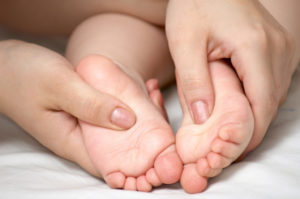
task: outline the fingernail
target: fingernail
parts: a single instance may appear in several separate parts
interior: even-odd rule
[[[134,125],[135,123],[135,116],[129,111],[123,108],[116,108],[112,113],[111,118],[111,122],[116,125],[122,128],[123,129],[128,129]]]
[[[209,116],[207,104],[202,101],[197,101],[193,103],[192,103],[191,107],[192,109],[194,120],[195,123],[197,124],[201,124],[205,122],[208,118]]]

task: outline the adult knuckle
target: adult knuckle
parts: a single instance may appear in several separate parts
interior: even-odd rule
[[[199,78],[193,77],[189,75],[185,75],[184,79],[183,77],[183,81],[182,83],[185,90],[189,90],[190,91],[195,90],[200,87],[202,87],[206,84],[203,84],[203,83]]]
[[[208,100],[211,100],[213,97],[213,95],[211,91],[209,85],[208,87],[207,82],[202,82],[204,81],[200,79],[193,77],[195,78],[189,78],[185,79],[182,83],[183,90],[189,97],[190,98],[197,98],[200,96]]]
[[[262,25],[260,24],[256,24],[250,27],[246,28],[242,31],[241,35],[244,35],[240,38],[242,38],[242,40],[240,43],[240,45],[245,47],[254,46],[254,45],[257,46],[264,48],[266,48],[268,45],[268,36],[266,31]]]
[[[278,106],[279,105],[279,101],[280,101],[278,96],[275,91],[270,92],[267,96],[266,102],[266,106],[265,107],[268,113],[273,114],[276,112],[277,112]]]
[[[289,45],[288,36],[286,33],[280,30],[275,30],[277,31],[273,31],[273,41],[275,45],[275,48],[279,50],[280,51],[284,51],[282,52],[286,51]]]
[[[85,112],[86,119],[87,118],[96,118],[102,113],[105,106],[103,102],[98,99],[97,99],[93,97],[88,97],[90,98],[87,98],[82,101],[83,105],[82,107],[86,110],[82,111]]]

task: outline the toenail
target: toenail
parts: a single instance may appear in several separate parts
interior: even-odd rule
[[[111,118],[111,122],[116,125],[122,128],[123,129],[128,129],[132,127],[135,123],[135,116],[129,111],[123,108],[116,108],[112,113]]]
[[[207,104],[202,101],[198,100],[200,101],[193,102],[191,106],[193,114],[194,120],[195,123],[197,124],[201,124],[205,122],[208,118],[209,116]]]

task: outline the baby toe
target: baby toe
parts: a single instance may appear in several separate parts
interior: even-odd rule
[[[205,158],[201,158],[203,159],[198,160],[196,167],[198,174],[202,176],[209,177],[213,177],[219,174],[220,172],[221,174],[222,168],[211,168],[207,159]]]
[[[108,185],[112,188],[123,188],[123,187],[125,183],[126,178],[125,178],[124,174],[123,174],[120,172],[116,172],[112,173],[106,176],[104,179]]]
[[[131,177],[127,177],[125,182],[124,189],[125,190],[129,190],[133,191],[137,190],[136,179],[137,178]]]
[[[147,181],[146,176],[143,175],[143,176],[138,177],[137,180],[136,184],[137,186],[137,190],[140,191],[146,192],[150,192],[152,188],[152,185]]]
[[[154,164],[154,168],[157,175],[161,182],[165,184],[172,184],[178,181],[180,178],[182,171],[183,166],[181,160],[178,155],[175,151],[175,146],[172,145],[167,149],[159,156],[157,158]]]
[[[232,160],[221,155],[213,152],[209,152],[207,156],[207,160],[210,167],[214,169],[224,168],[228,166],[232,163]]]
[[[146,174],[146,178],[149,183],[156,187],[161,185],[162,183],[157,174],[156,173],[154,168],[152,168],[148,170]]]
[[[225,141],[232,142],[238,144],[240,144],[248,141],[250,138],[251,133],[248,133],[244,126],[239,124],[231,124],[224,127],[220,130],[219,137]]]
[[[242,151],[240,145],[229,142],[224,141],[220,139],[217,139],[212,143],[211,150],[214,152],[231,159],[235,159]]]
[[[199,175],[196,169],[196,165],[194,164],[188,164],[190,165],[185,165],[180,181],[183,188],[187,193],[199,193],[203,191],[204,191],[207,186],[207,179],[204,177]]]

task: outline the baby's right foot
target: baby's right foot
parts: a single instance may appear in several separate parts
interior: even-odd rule
[[[119,131],[111,130],[91,125],[79,120],[79,123],[82,129],[85,144],[91,160],[105,181],[113,188],[122,188],[128,190],[150,191],[153,186],[158,186],[163,183],[169,184],[177,182],[181,176],[182,168],[182,164],[180,159],[175,150],[175,140],[173,132],[163,116],[161,111],[156,105],[161,103],[160,99],[153,103],[149,97],[146,89],[141,86],[141,82],[138,78],[132,77],[125,73],[114,63],[105,57],[94,55],[85,58],[78,64],[77,71],[82,78],[93,87],[102,92],[107,93],[118,98],[131,107],[137,117],[136,123],[131,129],[124,131]],[[154,96],[150,97],[153,99],[158,94],[154,92]]]
[[[176,141],[177,150],[185,165],[181,179],[181,184],[187,192],[194,193],[203,191],[207,185],[207,177],[213,177],[219,174],[223,169],[229,165],[240,156],[247,146],[253,133],[254,123],[252,112],[249,103],[242,90],[239,80],[230,65],[220,61],[209,64],[215,92],[215,106],[213,112],[208,120],[201,125],[195,125],[190,115],[187,107],[184,103],[184,99],[180,91],[180,85],[178,85],[181,102],[183,109],[183,120],[182,125],[177,134]]]

